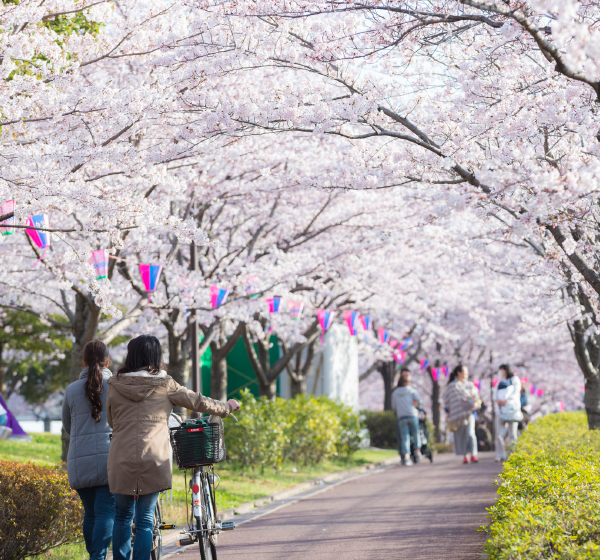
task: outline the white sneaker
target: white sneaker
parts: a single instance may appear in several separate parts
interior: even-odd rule
[[[405,466],[413,466],[413,461],[409,458],[410,459],[406,459],[404,463]]]

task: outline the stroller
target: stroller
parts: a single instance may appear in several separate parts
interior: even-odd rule
[[[419,433],[421,444],[420,450],[422,457],[427,457],[433,463],[433,453],[429,446],[429,432],[426,420],[426,415],[425,410],[419,408]],[[411,437],[411,458],[413,462],[416,462],[416,449],[414,439]]]

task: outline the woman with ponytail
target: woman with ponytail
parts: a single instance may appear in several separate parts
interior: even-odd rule
[[[106,409],[107,381],[113,375],[108,368],[110,360],[107,346],[102,341],[91,341],[86,344],[83,351],[83,363],[85,367],[81,373],[78,380],[67,387],[63,403],[62,421],[64,430],[70,435],[70,442],[67,463],[68,476],[71,487],[78,492],[84,508],[83,535],[90,560],[105,560],[111,542],[115,513],[115,501],[108,485],[107,460],[109,452],[111,428],[108,426]]]

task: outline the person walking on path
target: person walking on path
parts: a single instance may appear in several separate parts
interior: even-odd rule
[[[159,492],[172,487],[172,467],[168,425],[168,419],[173,407],[178,406],[195,411],[225,417],[239,408],[239,403],[233,399],[223,402],[208,398],[179,385],[166,373],[162,358],[162,349],[157,338],[150,335],[142,335],[128,342],[127,353],[124,364],[108,383],[107,410],[108,424],[113,428],[113,437],[108,458],[108,483],[115,497],[116,511],[113,533],[113,560],[149,560],[153,538],[153,515]],[[131,555],[131,523],[135,514],[136,531],[133,550]]]
[[[415,455],[416,462],[420,462],[421,454],[420,449],[421,445],[419,431],[418,410],[422,405],[421,397],[417,391],[411,385],[412,378],[409,370],[404,368],[401,373],[398,385],[392,393],[392,407],[396,415],[399,452],[403,464],[407,466],[413,466],[410,451],[410,444],[412,436],[416,450]]]
[[[447,420],[450,431],[454,431],[454,438],[455,454],[464,456],[463,463],[478,462],[478,449],[475,431],[475,422],[474,411],[478,410],[481,404],[477,389],[473,383],[468,380],[468,368],[462,364],[455,367],[450,376],[448,384],[443,392],[443,399],[448,413]]]
[[[507,439],[509,443],[516,442],[518,435],[518,423],[523,420],[523,414],[521,410],[521,383],[519,377],[514,374],[511,367],[506,364],[502,364],[499,369],[501,379],[494,391],[494,401],[496,421],[496,461],[499,462],[506,460],[507,456],[506,452],[505,441]]]
[[[111,430],[107,422],[106,402],[107,384],[112,375],[109,369],[109,352],[107,347],[102,341],[91,341],[86,344],[83,351],[83,360],[85,367],[80,374],[79,379],[67,387],[63,402],[62,417],[63,428],[70,437],[67,465],[69,485],[78,492],[84,507],[83,536],[90,560],[105,560],[112,538],[115,513],[115,501],[108,485],[107,460],[109,454]]]

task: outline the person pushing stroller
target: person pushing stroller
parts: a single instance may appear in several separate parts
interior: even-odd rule
[[[421,398],[416,389],[411,386],[412,377],[410,372],[407,368],[403,368],[401,372],[397,388],[392,393],[392,408],[395,412],[397,425],[399,453],[401,458],[402,464],[406,466],[412,466],[413,462],[411,458],[411,436],[414,442],[415,452],[415,462],[421,461],[421,443],[420,439],[418,411],[422,406]]]

